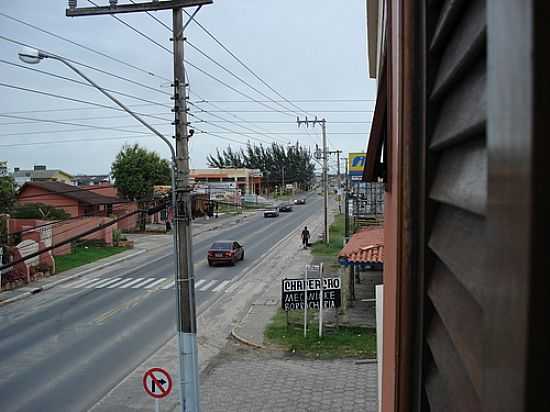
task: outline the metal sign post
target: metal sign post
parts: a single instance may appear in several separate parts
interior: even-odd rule
[[[309,265],[306,265],[304,275],[304,303],[305,301],[304,308],[304,338],[307,337],[307,317],[308,303],[307,296],[308,290],[307,286],[308,280],[308,271]]]
[[[321,263],[320,266],[319,270],[320,282],[320,292],[319,303],[320,301],[319,308],[319,337],[322,337],[323,317],[323,296],[324,292],[323,273],[324,269],[323,267],[323,263]]]

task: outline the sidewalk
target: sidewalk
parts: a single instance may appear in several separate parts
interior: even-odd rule
[[[173,234],[128,234],[127,239],[134,241],[134,248],[124,252],[69,270],[63,272],[46,278],[41,278],[34,281],[29,284],[19,288],[0,292],[0,307],[26,298],[32,295],[52,288],[61,284],[86,275],[92,272],[97,272],[127,260],[135,258],[148,252],[158,251],[171,245],[173,240]],[[237,224],[255,214],[255,212],[248,212],[237,216],[225,216],[217,219],[213,218],[199,223],[193,224],[193,237],[198,236],[204,233],[224,227]]]
[[[316,411],[377,411],[377,366],[375,362],[352,359],[326,360],[309,360],[266,348],[264,341],[264,330],[280,306],[280,280],[288,275],[301,274],[305,265],[310,263],[312,258],[309,253],[302,253],[295,256],[293,260],[277,278],[272,280],[270,285],[261,296],[252,303],[245,316],[232,330],[232,335],[239,343],[228,344],[225,350],[210,366],[202,376],[201,390],[203,411],[282,411],[293,410]],[[244,343],[248,349],[242,349]]]

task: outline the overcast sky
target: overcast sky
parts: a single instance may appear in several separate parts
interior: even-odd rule
[[[214,4],[201,8],[196,19],[269,85],[311,115],[326,117],[330,149],[351,152],[365,150],[374,106],[375,82],[368,78],[365,27],[365,0],[347,0],[341,3],[325,0],[214,0]],[[124,144],[138,143],[167,157],[168,151],[157,137],[147,135],[145,129],[125,113],[73,101],[69,101],[5,87],[9,85],[45,92],[108,106],[113,104],[94,89],[24,68],[29,67],[62,76],[78,79],[67,67],[53,60],[30,66],[21,63],[16,56],[21,46],[0,38],[0,127],[0,160],[7,160],[9,167],[31,168],[35,164],[43,164],[75,174],[109,173],[112,160]],[[65,18],[66,0],[20,0],[0,2],[0,36],[35,46],[141,84],[131,83],[88,68],[82,70],[104,87],[136,97],[116,96],[139,113],[154,115],[147,120],[167,136],[172,136],[169,83],[165,79],[172,79],[172,55],[109,16]],[[297,142],[312,146],[321,143],[319,127],[307,130],[296,126],[296,108],[283,101],[278,104],[270,101],[234,78],[187,44],[185,59],[248,96],[266,103],[254,102],[210,78],[196,69],[188,67],[191,96],[192,127],[219,135],[196,133],[191,142],[191,167],[206,167],[206,155],[229,145],[236,149],[241,145],[223,138],[244,142],[253,137],[262,141]],[[206,54],[271,98],[280,101],[278,96],[250,74],[196,25],[191,23],[186,31],[187,39]],[[170,50],[169,31],[146,14],[119,15],[119,17]],[[5,15],[16,18],[142,69],[132,68],[9,19]],[[155,16],[171,27],[171,12],[157,12]],[[57,124],[33,120],[53,120],[76,124]],[[79,0],[79,6],[90,6],[86,0]],[[25,67],[11,66],[5,62],[20,64]],[[107,0],[95,0],[100,4],[107,5]],[[198,123],[197,117],[209,123]],[[210,103],[199,103],[204,98]]]

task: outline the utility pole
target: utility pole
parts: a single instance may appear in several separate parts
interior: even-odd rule
[[[311,122],[313,128],[316,124],[320,124],[322,129],[322,156],[318,156],[318,151],[316,151],[316,157],[322,157],[323,161],[322,173],[322,177],[324,194],[324,227],[323,240],[325,244],[329,244],[328,219],[328,152],[327,148],[326,127],[326,119],[318,120],[316,116],[313,120],[308,120],[307,116],[304,120],[300,120],[298,116],[297,120],[298,128],[301,124],[305,124],[307,128]]]
[[[175,137],[176,145],[174,166],[175,170],[175,185],[172,189],[176,199],[176,206],[174,212],[176,283],[178,362],[180,397],[180,412],[200,412],[200,403],[198,365],[198,350],[196,336],[196,317],[192,247],[191,220],[191,193],[188,142],[193,133],[188,133],[187,110],[187,102],[184,61],[184,35],[183,8],[198,6],[188,22],[194,17],[202,5],[213,3],[213,0],[185,0],[155,1],[117,5],[117,0],[110,0],[110,6],[77,8],[77,0],[68,0],[68,8],[65,13],[68,17],[154,11],[171,9],[173,20],[172,34],[174,66],[174,95]]]
[[[285,168],[286,167],[282,166],[282,185],[284,193],[286,194],[285,177]]]

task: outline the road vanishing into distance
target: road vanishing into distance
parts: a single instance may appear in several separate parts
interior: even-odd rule
[[[0,307],[0,411],[12,412],[23,411],[84,411],[89,409],[134,369],[175,335],[176,314],[172,247],[168,245],[153,256],[142,256],[116,264],[111,267],[64,284],[16,303]],[[193,258],[195,263],[197,312],[201,311],[215,300],[218,293],[232,293],[232,283],[291,232],[301,228],[306,219],[321,210],[321,198],[314,194],[304,206],[295,206],[292,213],[282,213],[278,218],[264,218],[260,211],[237,225],[213,231],[206,239],[201,235],[194,242]],[[234,266],[209,267],[206,260],[207,249],[215,239],[238,240],[245,247],[245,259]]]

